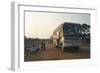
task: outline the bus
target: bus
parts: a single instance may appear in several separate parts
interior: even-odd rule
[[[52,41],[55,46],[59,48],[61,48],[62,51],[71,50],[78,51],[80,46],[82,43],[82,34],[81,25],[78,23],[64,22],[64,23],[58,26],[54,31],[52,37]]]

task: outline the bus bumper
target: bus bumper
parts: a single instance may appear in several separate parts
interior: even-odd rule
[[[77,47],[82,45],[82,43],[64,43],[64,47]]]

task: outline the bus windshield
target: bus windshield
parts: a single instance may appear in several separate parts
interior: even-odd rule
[[[79,25],[73,25],[75,24],[71,25],[72,24],[64,26],[64,35],[70,35],[81,34],[81,26]]]

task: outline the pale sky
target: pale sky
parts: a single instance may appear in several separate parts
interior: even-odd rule
[[[43,12],[25,12],[25,36],[32,38],[46,38],[44,39],[49,38],[50,38],[50,37],[52,34],[55,28],[61,24],[65,22],[71,22],[78,23],[82,24],[85,23],[89,25],[90,25],[90,14],[82,14],[68,13],[57,13]]]

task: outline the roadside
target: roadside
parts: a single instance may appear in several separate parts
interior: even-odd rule
[[[89,47],[91,46],[87,45],[82,45],[79,49],[79,51],[75,52],[62,52],[60,49],[56,48],[51,44],[49,44],[48,46],[47,44],[46,50],[41,50],[35,53],[31,53],[31,55],[29,52],[25,53],[25,55],[24,60],[27,61],[36,61],[49,60],[58,60],[71,59],[85,59],[90,58],[90,48]]]

